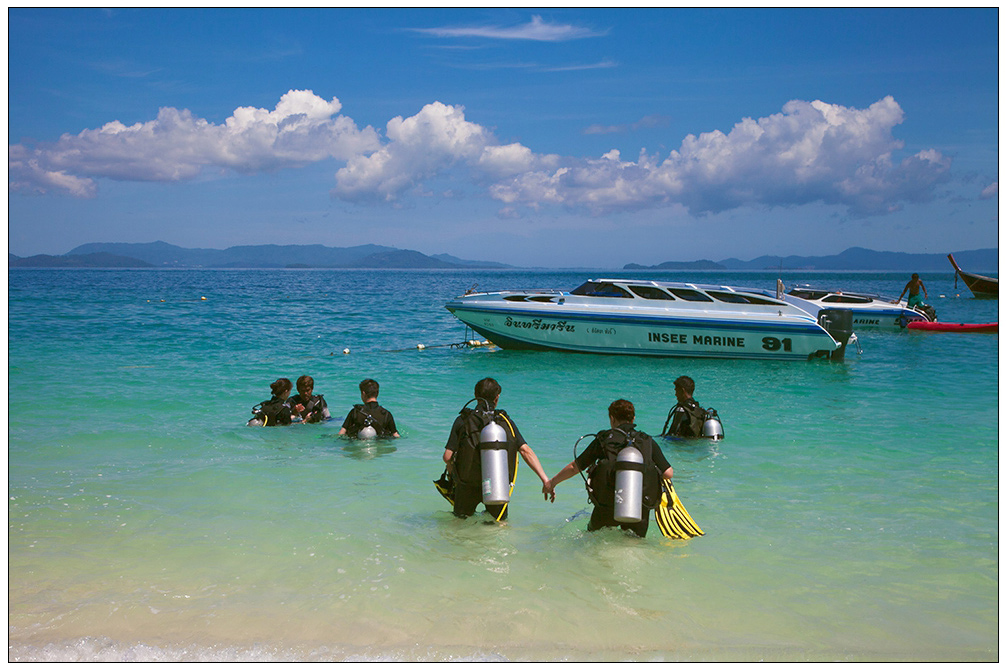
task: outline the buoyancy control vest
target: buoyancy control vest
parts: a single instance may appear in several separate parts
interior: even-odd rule
[[[701,437],[703,424],[706,418],[706,412],[693,398],[677,404],[669,412],[661,435],[670,435],[678,437]],[[675,420],[676,411],[684,414],[684,421]]]
[[[642,506],[646,509],[652,509],[660,502],[661,490],[660,481],[661,475],[653,459],[652,440],[648,435],[631,429],[627,431],[617,428],[599,432],[596,437],[603,451],[603,457],[594,463],[588,470],[586,479],[588,495],[595,506],[614,507],[615,480],[615,469],[618,452],[629,446],[635,447],[643,457],[643,475]]]
[[[376,403],[369,407],[365,404],[355,404],[353,407],[352,424],[350,428],[347,428],[347,432],[353,435],[357,435],[361,430],[367,427],[373,427],[378,437],[385,437],[389,435],[387,416],[388,412]]]
[[[486,406],[483,401],[479,401],[475,410],[465,405],[458,414],[462,419],[462,426],[457,447],[452,458],[454,466],[453,474],[459,483],[468,486],[481,486],[482,478],[481,455],[479,449],[481,430],[493,420],[505,429],[508,439],[507,450],[510,479],[512,483],[516,460],[516,446],[513,439],[514,433],[512,425],[504,410],[491,409]]]
[[[302,395],[298,394],[290,399],[289,404],[293,406],[297,404],[304,404],[304,409],[302,416],[305,418],[313,414],[310,419],[312,423],[325,420],[325,410],[327,407],[327,403],[324,399],[322,394],[314,394],[305,403]]]
[[[288,401],[274,396],[269,400],[259,403],[252,408],[253,417],[263,422],[262,426],[288,425],[292,424],[291,411]]]

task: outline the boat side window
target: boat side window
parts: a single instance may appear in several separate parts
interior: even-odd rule
[[[611,283],[599,282],[586,282],[573,290],[570,294],[587,296],[608,297],[628,298],[632,297],[630,293],[624,289]]]
[[[843,303],[864,304],[871,303],[873,299],[842,295],[832,295],[823,299],[822,302],[829,303]]]
[[[713,302],[713,299],[705,294],[695,290],[689,289],[681,289],[673,288],[668,290],[675,296],[683,300],[695,302]]]
[[[774,300],[757,296],[717,291],[708,291],[708,295],[720,301],[731,303],[753,304],[760,305],[772,305],[777,306],[785,303]]]
[[[730,303],[737,303],[748,304],[752,301],[746,296],[734,293],[714,291],[709,291],[708,295],[719,301]]]
[[[645,299],[656,300],[673,300],[675,299],[659,288],[647,286],[634,286],[630,285],[629,289],[638,296]]]

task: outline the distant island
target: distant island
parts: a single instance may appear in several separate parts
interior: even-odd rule
[[[224,249],[189,249],[159,241],[151,243],[92,243],[79,246],[62,256],[40,255],[22,258],[9,253],[9,267],[100,268],[271,268],[446,269],[506,269],[517,267],[503,263],[462,259],[446,254],[427,255],[420,252],[377,245],[364,245],[344,248],[319,245],[269,245],[237,246]],[[746,262],[732,257],[724,260],[669,261],[656,265],[625,264],[622,271],[670,271],[683,270],[706,271],[780,271],[785,270],[943,272],[952,271],[945,253],[917,254],[876,251],[854,247],[832,256],[762,256]],[[961,265],[969,271],[998,273],[998,248],[960,251],[950,250]]]
[[[153,267],[150,263],[133,258],[106,253],[87,253],[89,254],[54,256],[45,254],[22,258],[9,253],[9,267],[26,267],[93,268],[101,267],[108,268],[120,268]]]
[[[918,254],[875,251],[854,246],[836,255],[824,256],[763,256],[747,261],[731,258],[716,262],[705,260],[689,262],[676,262],[670,261],[657,265],[647,266],[636,264],[626,264],[622,270],[752,270],[870,271],[943,272],[952,271],[946,253],[928,254]],[[966,251],[949,250],[963,268],[976,272],[998,272],[998,249],[982,249]]]
[[[417,251],[374,245],[366,245],[344,248],[319,245],[273,245],[237,246],[222,250],[210,249],[189,249],[159,241],[151,243],[92,243],[79,246],[62,256],[40,255],[22,258],[9,253],[9,267],[88,267],[225,268],[345,268],[426,269],[500,269],[513,267],[502,263],[466,260],[445,254],[429,256]]]

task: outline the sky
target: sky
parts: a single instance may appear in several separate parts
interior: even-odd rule
[[[966,9],[9,9],[9,252],[18,255],[63,254],[86,242],[165,242],[194,249],[263,244],[379,245],[523,266],[598,267],[768,255],[830,255],[853,247],[934,254],[998,246],[998,9]]]

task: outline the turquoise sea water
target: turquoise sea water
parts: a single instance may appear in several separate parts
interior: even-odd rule
[[[466,331],[442,306],[477,281],[481,288],[572,288],[587,278],[630,273],[614,271],[11,270],[9,278],[9,651],[10,660],[998,660],[998,335],[863,332],[844,363],[664,359],[450,348]],[[479,378],[493,375],[504,387],[499,406],[507,409],[551,476],[572,459],[575,439],[607,426],[606,407],[619,396],[635,402],[639,429],[658,433],[674,399],[671,381],[683,373],[695,378],[699,403],[718,409],[728,435],[722,443],[663,443],[683,503],[707,535],[688,541],[665,541],[655,528],[642,540],[613,531],[586,534],[586,496],[578,478],[559,485],[555,504],[543,502],[537,477],[521,463],[507,525],[455,519],[434,488],[449,427]],[[268,398],[270,381],[311,373],[338,422],[272,429],[245,428],[251,405]],[[365,376],[381,382],[381,402],[394,413],[402,439],[370,447],[335,437]],[[922,275],[942,321],[998,322],[998,301],[977,301],[948,274]],[[897,295],[908,278],[902,274],[786,273],[783,281],[820,283]],[[775,273],[631,273],[636,276],[775,288]]]

